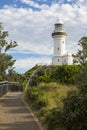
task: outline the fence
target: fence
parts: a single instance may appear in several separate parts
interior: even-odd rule
[[[0,82],[0,97],[1,97],[6,94],[9,90],[9,88],[8,81],[2,81],[4,82]]]
[[[19,83],[15,82],[14,82],[2,81],[4,82],[0,82],[0,97],[1,97],[10,91],[22,91],[22,87]]]

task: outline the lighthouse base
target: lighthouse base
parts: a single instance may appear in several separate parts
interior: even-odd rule
[[[72,54],[68,53],[64,54],[66,55],[61,56],[55,55],[52,59],[52,64],[55,65],[61,65],[65,64],[72,65],[73,63],[73,59]]]

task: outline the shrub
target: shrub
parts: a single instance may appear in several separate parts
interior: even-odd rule
[[[27,98],[27,99],[30,104],[34,109],[34,113],[35,111],[36,113],[42,122],[46,125],[48,130],[66,130],[62,124],[63,119],[61,113],[63,108],[63,104],[62,100],[67,97],[67,92],[69,92],[71,90],[75,90],[75,91],[77,90],[75,86],[70,86],[70,85],[68,86],[52,82],[53,83],[40,83],[39,86],[35,87],[31,87],[26,90],[25,94]]]
[[[27,84],[27,80],[26,80],[22,83],[23,89],[24,90]]]
[[[39,79],[38,77],[39,82],[42,82],[49,83],[51,80],[50,76],[39,76]]]
[[[39,95],[38,94],[39,92],[37,88],[33,87],[26,89],[25,92],[25,97],[27,101],[31,101],[32,102],[36,101]]]
[[[80,70],[80,66],[74,65],[59,65],[61,66],[56,66],[54,70],[51,74],[51,78],[55,81],[57,82],[70,84],[74,84],[75,79],[77,74],[78,74]]]
[[[64,120],[62,124],[67,130],[86,130],[87,128],[87,98],[85,98],[85,94],[83,97],[82,94],[83,93],[77,93],[73,91],[74,92],[70,92],[67,97],[64,101],[64,106],[62,111],[63,119],[64,117],[63,121]]]
[[[78,87],[79,87],[87,83],[87,61],[83,67],[82,65],[80,71],[79,75],[77,75],[75,82]]]
[[[47,114],[46,118],[44,122],[46,125],[47,126],[47,130],[65,130],[65,128],[63,128],[62,124],[63,120],[62,117],[61,110],[58,109],[60,108],[55,108],[51,110],[49,114],[48,112],[48,116]]]

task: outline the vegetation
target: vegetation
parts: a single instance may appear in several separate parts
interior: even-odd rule
[[[74,82],[76,77],[80,70],[80,66],[78,65],[61,65],[59,66],[55,65],[51,65],[49,66],[43,66],[37,67],[39,68],[35,70],[33,74],[30,78],[28,86],[36,86],[40,83],[43,82],[47,83],[52,82],[63,83],[68,84],[72,84],[76,83]]]
[[[43,124],[44,122],[45,124],[49,130],[54,130],[52,129],[56,130],[54,129],[58,127],[56,125],[55,127],[55,122],[53,122],[53,120],[51,121],[52,112],[57,109],[60,112],[62,110],[63,106],[63,101],[61,101],[67,97],[67,93],[72,90],[73,91],[77,91],[77,88],[74,86],[68,86],[56,83],[40,83],[38,87],[30,87],[27,91],[26,89],[25,95],[26,99],[31,105],[34,109],[34,112],[35,110],[38,117],[39,115],[39,117]],[[54,116],[57,116],[53,114],[54,118],[55,118],[54,121],[57,118],[59,118]]]
[[[83,130],[87,129],[87,118],[86,120],[87,114],[87,85],[86,83],[87,79],[87,75],[85,74],[87,71],[87,66],[84,66],[77,77],[77,81],[80,79],[78,78],[83,78],[77,86],[77,87],[69,85],[64,85],[57,83],[41,83],[36,87],[34,86],[27,89],[25,93],[26,100],[27,100],[34,110],[39,118],[45,126],[47,130]],[[83,76],[84,74],[84,78]],[[86,71],[83,71],[84,70]]]
[[[34,71],[40,67],[40,65],[35,65],[35,66],[23,74],[25,75],[27,79],[29,79],[31,75],[32,75]]]
[[[86,130],[87,128],[87,37],[83,37],[79,42],[80,48],[81,46],[81,50],[78,50],[77,54],[75,55],[74,56],[74,62],[77,62],[81,65],[73,65],[67,66],[69,65],[55,66],[44,66],[39,68],[32,76],[30,82],[31,80],[31,82],[25,92],[25,95],[26,99],[34,110],[37,115],[42,122],[45,126],[47,130]],[[76,84],[73,86],[69,85],[71,84]]]
[[[6,40],[6,39],[8,35],[8,31],[4,31],[4,29],[1,23],[0,25],[0,81],[4,81],[5,80],[18,82],[22,84],[23,80],[24,82],[25,76],[20,74],[18,74],[15,70],[14,72],[14,67],[13,67],[16,60],[14,60],[12,56],[7,53],[9,50],[17,46],[17,44],[14,40],[14,42],[11,41],[9,44]]]
[[[8,50],[17,46],[17,44],[14,40],[14,42],[11,41],[9,44],[6,40],[7,35],[8,37],[8,32],[7,31],[3,31],[3,28],[1,24],[0,25],[0,81],[5,80],[6,80],[6,72],[10,70],[10,68],[11,70],[15,62],[16,61],[12,59],[14,58],[10,55],[9,55],[6,53]]]
[[[77,53],[78,54],[72,56],[74,56],[74,63],[76,63],[85,64],[85,63],[87,59],[87,37],[83,37],[79,40],[78,44],[80,47],[80,48]]]
[[[39,65],[35,65],[35,66],[26,72],[25,72],[23,76],[25,77],[25,79],[22,84],[23,88],[24,90],[26,86],[28,81],[36,69],[37,71],[37,69],[41,67]]]

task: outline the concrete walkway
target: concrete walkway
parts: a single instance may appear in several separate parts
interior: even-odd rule
[[[23,103],[21,96],[22,98],[22,93],[18,92],[13,92],[11,93],[10,93],[1,100],[0,101],[0,130],[41,130],[41,129],[37,122],[33,116],[31,112],[31,110],[30,112],[24,104],[24,101]]]

